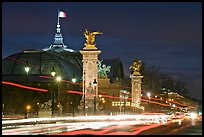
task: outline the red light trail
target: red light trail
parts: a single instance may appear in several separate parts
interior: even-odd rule
[[[43,89],[32,87],[30,87],[14,83],[8,82],[4,83],[6,82],[1,82],[4,84],[15,86],[22,88],[33,90],[45,92],[49,92],[47,91],[49,90]],[[166,101],[179,105],[183,107],[191,107],[193,106],[188,106],[188,105],[173,101],[172,100],[170,101],[165,98],[164,98],[161,100],[159,99],[160,97],[156,98],[151,98],[151,100],[155,100],[164,101],[162,102]],[[149,98],[147,97],[142,96],[142,98],[141,96],[141,101],[146,102],[157,104],[164,106],[172,106],[170,105],[165,104],[167,103],[163,104],[158,102],[154,102],[149,100],[142,99],[143,98]],[[121,98],[116,96],[102,95],[103,97],[108,98],[114,98],[118,99]],[[21,63],[25,64],[27,63],[21,60],[16,59],[11,57],[7,57],[10,58],[8,59],[15,60]],[[80,83],[74,83],[68,80],[63,80],[61,81],[66,82],[72,84],[77,84],[81,86],[83,85]],[[67,91],[70,93],[78,94],[82,94],[84,93],[77,91],[73,91],[75,92]],[[40,78],[44,78],[53,79],[53,77],[49,76],[39,76]],[[113,84],[116,85],[122,88],[126,88],[131,89],[131,87],[118,85],[119,84]],[[29,64],[29,65],[39,68],[38,66],[35,66],[31,64]],[[128,98],[128,100],[133,100],[130,98]],[[90,96],[94,96],[92,95],[87,95]],[[178,106],[177,106],[175,107],[180,107]]]
[[[38,91],[44,92],[48,92],[48,90],[46,89],[42,89],[28,86],[20,85],[22,84],[17,84],[12,82],[2,81],[2,84],[14,86],[21,88],[33,90]]]

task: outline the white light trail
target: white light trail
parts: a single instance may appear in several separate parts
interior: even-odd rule
[[[143,121],[148,120],[146,121],[151,120],[166,119],[170,116],[169,115],[161,114],[153,114],[149,113],[151,114],[146,114],[130,115],[122,115],[106,116],[85,116],[69,117],[65,117],[49,118],[31,118],[27,119],[13,120],[2,121],[2,124],[10,124],[31,122],[35,122],[48,121],[70,121],[68,120],[73,121],[73,120],[82,122],[83,121],[93,121],[93,120],[97,121],[106,120],[106,121],[111,120],[143,120]]]

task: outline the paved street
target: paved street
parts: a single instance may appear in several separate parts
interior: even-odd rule
[[[3,135],[62,135],[139,135],[172,135],[181,134],[179,135],[191,134],[202,135],[202,121],[198,120],[191,120],[173,119],[175,120],[169,119],[166,115],[160,116],[162,115],[154,115],[152,116],[148,115],[148,117],[143,115],[124,115],[122,116],[90,116],[78,117],[72,118],[74,117],[58,118],[38,118],[32,119],[10,120],[8,119],[3,121],[2,132]]]
[[[141,133],[139,134],[141,135],[202,135],[202,121],[198,121],[186,120],[188,121],[176,122],[168,125],[164,125],[157,128],[148,130],[149,131],[145,131]]]

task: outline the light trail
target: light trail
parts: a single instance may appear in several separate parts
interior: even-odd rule
[[[36,118],[19,120],[3,121],[2,122],[4,128],[2,128],[2,134],[5,135],[16,135],[43,134],[64,134],[60,132],[62,132],[62,129],[65,134],[80,134],[84,131],[88,129],[92,129],[94,130],[99,129],[103,129],[100,131],[91,131],[87,133],[90,134],[105,134],[109,131],[116,129],[121,128],[128,126],[133,126],[137,125],[139,126],[144,125],[148,125],[149,128],[151,124],[156,125],[162,125],[163,121],[158,122],[160,118],[161,119],[167,118],[166,117],[166,116],[162,114],[154,114],[152,115],[128,115],[106,116],[86,116],[72,117],[50,118]],[[4,124],[18,123],[31,122],[44,121],[49,121],[53,120],[57,122],[56,124],[44,124],[22,125],[16,125],[17,129],[7,129]],[[73,122],[73,119],[77,120],[75,121],[77,122]],[[72,131],[77,131],[75,132],[70,132]],[[56,121],[61,121],[59,122]],[[130,132],[125,132],[128,133]]]
[[[37,88],[28,86],[26,86],[19,84],[11,82],[3,81],[2,80],[2,84],[4,84],[14,86],[21,88],[32,90],[44,92],[48,92],[48,90],[46,89]],[[172,108],[174,107],[168,104],[164,104],[157,102],[152,101],[143,99],[140,100],[144,102],[148,102],[150,103],[159,105],[164,106],[172,107]],[[119,98],[121,97],[116,96],[102,95],[102,97],[109,98],[121,99]],[[83,94],[82,92],[78,91],[69,90],[66,92],[70,93],[79,94]],[[181,105],[186,106],[185,104],[177,103],[179,102],[170,101],[173,102],[175,104],[177,104]],[[94,94],[87,94],[87,96],[94,96]],[[176,108],[180,108],[183,106],[179,106],[177,105]],[[132,98],[128,98],[128,100],[132,100]],[[50,76],[49,78],[51,78]],[[156,100],[158,100],[157,98]]]
[[[37,88],[28,86],[26,86],[19,84],[11,82],[6,81],[2,81],[2,84],[14,86],[21,88],[33,90],[38,91],[44,92],[48,92],[48,90],[46,89]]]
[[[147,99],[141,99],[142,102],[148,102],[152,104],[155,104],[163,106],[167,106],[173,108],[173,106],[166,103],[161,103],[153,101],[148,100],[150,99],[145,100]],[[101,97],[108,98],[120,99],[120,97],[116,96],[105,95],[101,95]],[[66,91],[69,93],[78,94],[83,94],[83,93],[79,91],[70,90]],[[94,94],[85,94],[88,96],[94,96]],[[178,106],[177,104],[176,108],[182,108],[182,106]],[[127,100],[132,100],[132,98],[128,98]],[[159,100],[161,99],[157,99],[155,100]],[[176,104],[175,102],[174,104]]]
[[[33,90],[45,92],[49,92],[48,91],[47,89],[41,89],[33,87],[30,87],[14,83],[10,84],[12,83],[8,84],[7,82],[8,85],[16,86],[22,88]],[[176,108],[186,107],[193,108],[195,107],[192,106],[188,106],[188,105],[173,101],[170,101],[165,98],[162,100],[157,99],[160,97],[158,95],[158,98],[153,98],[153,97],[150,99],[161,101],[166,101],[171,102],[177,105]],[[163,106],[167,106],[172,108],[173,106],[165,104],[166,103],[162,104],[157,102],[148,101],[148,100],[141,99],[141,101],[145,102],[149,102],[150,103],[159,105]],[[26,64],[26,62],[12,57],[8,57],[8,59],[10,59],[14,61],[14,60],[20,63]],[[71,81],[67,80],[63,80],[61,81],[66,82],[72,84],[77,84],[81,86],[83,85],[80,83],[74,83]],[[126,88],[131,89],[131,87],[126,86],[122,86],[118,84],[113,84],[122,88]],[[40,78],[44,78],[53,79],[53,77],[49,76],[39,76]],[[119,97],[112,96],[106,95],[104,95],[104,97],[111,98],[116,98],[118,99]],[[29,64],[29,66],[31,66],[39,68],[39,66],[34,66],[36,65]],[[142,98],[146,97],[147,99],[147,96],[142,96]],[[128,98],[128,100],[132,100],[132,98]],[[2,84],[6,84],[4,83],[2,82]],[[48,68],[43,68],[46,69]],[[142,91],[144,91],[143,89]],[[81,94],[80,92],[79,94]],[[179,105],[181,106],[178,106]]]
[[[140,114],[136,115],[122,115],[106,116],[84,116],[68,117],[64,117],[48,118],[32,118],[24,119],[14,120],[2,121],[3,126],[5,124],[26,123],[27,122],[33,122],[50,121],[58,121],[67,120],[74,121],[72,120],[81,121],[86,121],[95,120],[100,121],[107,120],[111,121],[112,120],[138,120],[136,121],[143,120],[141,121],[148,120],[146,121],[151,120],[166,119],[170,116],[169,115],[161,114]]]

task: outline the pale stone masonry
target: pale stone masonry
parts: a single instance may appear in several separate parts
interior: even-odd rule
[[[141,85],[142,81],[140,80],[144,77],[140,75],[131,75],[130,78],[131,78],[132,90],[132,104],[134,109],[134,107],[137,108],[141,108],[140,103],[141,105]]]

